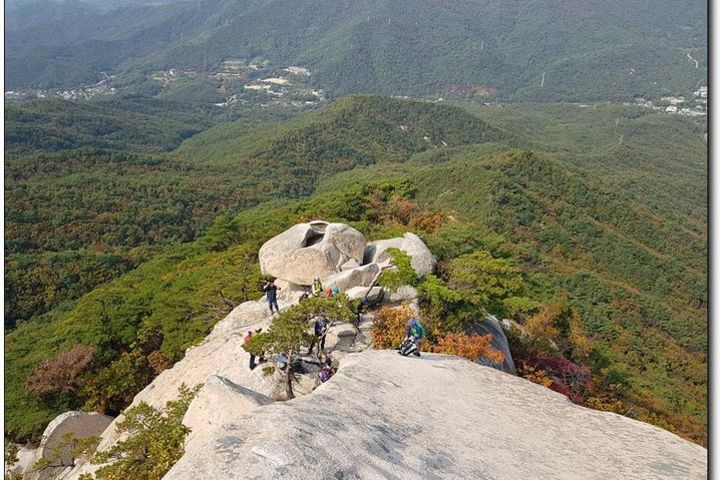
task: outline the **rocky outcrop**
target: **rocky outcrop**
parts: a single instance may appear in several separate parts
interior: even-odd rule
[[[326,345],[334,362],[341,361],[339,373],[322,385],[317,377],[321,361],[310,355],[303,357],[293,389],[300,397],[288,402],[271,402],[283,396],[282,374],[269,363],[250,371],[248,354],[242,347],[247,331],[270,326],[271,316],[264,300],[239,304],[201,344],[187,350],[183,359],[164,372],[134,398],[133,405],[144,402],[159,408],[177,397],[179,386],[204,384],[182,421],[193,430],[186,441],[186,453],[164,478],[172,480],[221,479],[393,478],[400,479],[491,479],[680,478],[705,478],[706,450],[658,428],[617,415],[590,410],[571,404],[564,396],[519,378],[455,357],[426,354],[419,358],[404,358],[391,351],[362,351],[371,345],[372,310],[363,315],[358,329],[350,325],[334,325],[329,331]],[[294,227],[265,244],[261,259],[264,271],[279,277],[281,310],[297,302],[304,284],[319,276],[327,286],[337,286],[354,298],[375,296],[393,309],[406,305],[418,312],[418,291],[407,285],[385,295],[381,287],[368,288],[370,273],[377,273],[389,259],[386,249],[395,245],[413,255],[413,266],[421,275],[433,270],[436,262],[415,235],[375,243],[362,263],[364,244],[347,225],[315,222]],[[477,333],[497,333],[496,349],[509,352],[502,329],[496,321],[477,325]],[[99,450],[105,450],[121,439],[115,429],[120,416],[103,431]],[[58,477],[74,480],[99,468],[85,463]],[[304,269],[318,268],[301,279]],[[501,369],[514,367],[510,362]]]
[[[351,288],[359,286],[365,287],[369,287],[376,278],[380,270],[378,264],[374,263],[344,271],[326,278],[322,281],[323,287],[328,288],[337,287],[342,293]]]
[[[271,403],[273,399],[236,384],[226,378],[216,375],[209,375],[203,383],[203,387],[192,401],[183,419],[183,424],[191,429],[187,441],[186,448],[192,448],[194,442],[210,433],[215,429],[238,416],[249,413],[257,407]]]
[[[340,324],[331,327],[328,329],[326,343],[326,347],[332,349],[347,347],[352,345],[358,333],[357,329],[353,325],[347,324]]]
[[[413,287],[408,285],[400,286],[396,291],[390,292],[390,296],[386,296],[387,303],[391,305],[399,305],[408,302],[416,302],[418,298],[418,293],[417,289]]]
[[[366,241],[362,233],[346,224],[317,221],[296,225],[266,242],[259,250],[259,259],[262,272],[298,285],[310,285],[316,277],[323,279],[341,271],[352,260],[361,265],[366,245]]]
[[[67,435],[80,439],[92,436],[98,436],[112,423],[113,418],[99,413],[93,412],[68,411],[58,416],[50,422],[44,431],[39,451],[39,456],[49,459],[53,459],[63,465],[72,465],[74,461],[69,445],[62,449],[63,437]]]
[[[17,454],[17,461],[11,465],[5,462],[5,474],[13,478],[12,475],[18,476],[23,475],[23,472],[28,472],[39,459],[40,449],[38,448],[30,448],[21,445],[17,445],[18,449]],[[29,473],[24,473],[23,480],[30,477]]]
[[[373,303],[379,302],[384,296],[383,287],[375,286],[371,288],[363,287],[353,287],[348,289],[344,292],[350,300],[355,300],[365,298],[368,302]]]
[[[454,357],[426,354],[419,358],[402,358],[392,351],[369,351],[344,357],[338,373],[310,395],[287,402],[269,404],[234,419],[185,454],[164,478],[168,480],[195,480],[199,475],[217,480],[245,478],[266,479],[352,478],[357,479],[553,479],[706,479],[707,451],[662,429],[615,414],[596,411],[574,405],[563,396],[525,380]]]
[[[497,350],[503,353],[504,361],[497,363],[485,358],[479,358],[477,361],[479,364],[492,367],[508,373],[515,374],[516,369],[505,333],[499,321],[493,316],[488,316],[482,320],[473,323],[468,329],[468,334],[484,335],[488,334],[492,335],[492,347]]]
[[[284,305],[296,303],[307,287],[305,286],[299,285],[283,280],[276,280],[275,283],[277,287],[279,287],[277,294],[279,305]]]
[[[264,377],[261,367],[249,371],[249,355],[242,346],[247,331],[270,326],[270,315],[265,302],[251,301],[239,305],[224,319],[217,324],[209,336],[199,345],[187,350],[184,358],[169,369],[164,371],[134,398],[131,406],[136,405],[143,401],[157,408],[163,408],[166,402],[177,398],[179,386],[184,384],[190,387],[206,381],[209,376],[216,375],[236,384],[272,398],[280,394],[284,389],[271,377]],[[98,450],[105,450],[121,439],[114,426],[124,418],[121,414],[102,434]],[[76,480],[81,474],[97,471],[97,466],[85,463],[59,478]]]
[[[365,251],[364,258],[364,263],[377,263],[382,264],[391,260],[391,255],[386,251],[390,248],[398,248],[412,257],[411,264],[420,278],[434,270],[436,265],[436,260],[426,245],[417,235],[408,232],[402,237],[377,241],[369,243]]]

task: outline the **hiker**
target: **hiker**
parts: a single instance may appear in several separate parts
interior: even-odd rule
[[[281,289],[275,285],[274,281],[270,280],[264,285],[263,289],[266,294],[267,299],[272,316],[273,312],[273,306],[275,310],[275,313],[279,313],[279,308],[277,300],[277,291]]]
[[[367,297],[363,297],[358,300],[355,310],[355,318],[353,322],[354,327],[358,329],[362,320],[362,316],[366,308]]]
[[[319,297],[323,291],[323,287],[321,282],[319,278],[316,278],[313,282],[312,289],[312,293],[313,297]]]
[[[250,370],[252,370],[257,367],[256,361],[256,357],[246,346],[250,340],[253,334],[253,331],[249,330],[244,338],[244,344],[243,346],[250,355],[249,366]]]
[[[267,359],[264,351],[262,351],[259,356],[257,363],[258,365],[261,363],[266,363],[267,361]],[[253,332],[253,336],[255,334],[261,333],[263,329],[261,328],[259,328]]]
[[[329,286],[325,291],[325,297],[329,299],[330,298],[332,297],[333,292],[331,288]]]
[[[301,303],[309,298],[311,294],[311,290],[310,287],[305,287],[303,291],[303,292],[299,298],[299,303]]]
[[[336,286],[332,288],[332,296],[336,296],[340,294],[340,290],[339,287]]]
[[[399,354],[406,356],[412,353],[416,356],[420,356],[420,350],[419,343],[426,336],[424,327],[415,318],[411,318],[408,322],[408,325],[405,333],[406,337],[399,350]]]
[[[320,382],[324,383],[330,379],[336,373],[337,369],[332,366],[331,359],[328,355],[325,364],[319,373]]]
[[[323,384],[324,383],[331,379],[334,374],[335,376],[335,369],[326,365],[325,365],[321,371],[320,369],[320,380]]]
[[[276,365],[278,369],[279,370],[284,372],[288,365],[288,358],[284,351],[278,355],[276,362]]]
[[[319,339],[318,350],[318,357],[324,349],[325,342],[328,325],[327,319],[324,315],[320,315],[315,319],[314,328],[314,336],[308,351],[308,355],[311,354],[316,343]]]

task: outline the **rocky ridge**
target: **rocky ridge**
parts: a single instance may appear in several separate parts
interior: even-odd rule
[[[343,359],[339,373],[309,395],[291,401],[271,404],[236,418],[193,447],[164,477],[168,480],[195,480],[198,471],[215,480],[250,478],[259,480],[284,479],[508,479],[705,479],[707,450],[656,427],[610,413],[597,411],[574,405],[564,396],[523,379],[455,357],[425,353],[421,358],[402,357],[388,350],[352,354]]]
[[[133,399],[133,406],[143,401],[159,409],[177,396],[179,385],[205,384],[192,403],[183,422],[193,429],[187,440],[185,455],[165,478],[196,478],[199,470],[213,478],[525,478],[528,466],[525,457],[538,462],[532,478],[595,478],[587,472],[603,472],[604,476],[636,470],[642,473],[632,478],[670,478],[681,473],[687,478],[699,478],[707,451],[667,432],[632,420],[576,407],[560,395],[519,378],[455,358],[432,355],[406,360],[391,352],[362,352],[371,347],[372,312],[364,315],[358,328],[338,324],[329,331],[326,346],[340,371],[330,382],[320,385],[310,362],[307,374],[299,376],[295,392],[305,396],[289,402],[274,402],[284,397],[280,373],[267,374],[260,368],[249,370],[249,355],[242,347],[247,331],[269,326],[272,319],[264,299],[242,303],[223,319],[200,345],[189,349],[183,359],[161,374]],[[393,308],[407,303],[417,310],[417,292],[409,285],[388,293],[373,285],[382,269],[392,268],[387,248],[400,248],[411,256],[413,269],[422,276],[434,270],[435,259],[419,237],[409,233],[399,238],[367,243],[361,233],[346,225],[318,221],[297,225],[265,243],[258,254],[263,272],[278,277],[280,309],[296,304],[305,285],[320,277],[325,286],[337,286],[351,298],[371,297]],[[502,328],[495,318],[478,323],[478,333],[492,332],[495,347],[506,352],[506,362],[492,367],[512,373],[514,367]],[[74,479],[97,470],[97,466],[80,462],[57,473],[51,478]],[[526,445],[544,452],[559,445],[572,451],[568,460],[526,453],[525,437],[533,440]],[[121,415],[102,432],[98,450],[105,450],[119,440],[115,427]],[[636,434],[654,448],[642,454],[624,450]],[[578,464],[583,443],[597,447],[584,464]],[[554,468],[568,468],[568,476],[550,475]],[[550,428],[551,415],[559,415],[558,426]],[[547,421],[534,424],[538,410]],[[408,407],[419,403],[420,414]],[[594,437],[589,430],[602,427]],[[501,416],[491,406],[503,408]],[[492,457],[476,453],[492,451]],[[610,438],[617,433],[623,441]]]

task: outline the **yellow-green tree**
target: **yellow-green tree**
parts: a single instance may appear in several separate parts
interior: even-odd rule
[[[192,399],[203,385],[198,385],[191,389],[184,384],[180,386],[178,400],[167,402],[163,412],[143,402],[125,412],[125,417],[117,426],[118,433],[122,436],[128,434],[128,439],[119,442],[106,451],[100,452],[92,459],[94,464],[110,464],[97,470],[97,478],[103,480],[154,480],[162,478],[166,473],[184,453],[184,441],[190,429],[181,423]]]
[[[285,354],[288,360],[285,375],[286,394],[288,399],[294,398],[292,383],[293,376],[291,370],[293,362],[299,354],[301,348],[309,344],[313,337],[309,330],[309,323],[316,317],[324,315],[331,324],[337,322],[345,323],[350,322],[355,318],[346,295],[342,294],[331,298],[312,297],[299,304],[293,306],[277,315],[268,330],[254,334],[246,345],[247,350],[257,355]]]

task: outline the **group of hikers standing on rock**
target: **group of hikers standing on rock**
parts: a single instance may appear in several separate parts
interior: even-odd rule
[[[323,291],[323,287],[320,279],[315,279],[311,288],[306,286],[299,299],[300,303],[311,296],[315,297],[319,297],[323,294],[326,298],[330,298],[340,293],[339,287],[335,286],[331,288],[329,287]],[[277,299],[277,292],[282,289],[275,284],[274,280],[268,280],[263,287],[271,314],[279,313],[279,307]]]
[[[322,382],[329,380],[336,371],[332,366],[330,355],[324,355],[326,337],[330,323],[324,314],[316,316],[313,326],[313,338],[306,354],[311,356],[316,345],[317,349],[316,355],[322,366],[319,376]],[[404,356],[413,355],[420,356],[420,343],[426,336],[425,329],[417,319],[411,318],[408,322],[405,332],[405,337],[398,349],[398,353]],[[329,299],[341,292],[337,286],[324,288],[320,279],[315,278],[311,287],[305,287],[299,299],[300,304],[311,297],[316,297],[324,296]],[[263,288],[271,315],[275,314],[280,312],[276,293],[281,290],[272,279],[264,284]],[[352,324],[357,328],[362,318],[362,314],[367,306],[367,300],[364,296],[358,303],[356,310],[356,317]],[[280,355],[277,360],[277,365],[280,370],[293,370],[295,366],[287,365],[287,356]],[[260,363],[268,362],[262,354],[258,363],[255,354],[250,353],[250,360],[249,367],[251,371]],[[255,332],[249,331],[245,338],[245,342],[249,341],[254,333],[262,332],[262,328],[258,328]]]
[[[324,354],[326,336],[330,323],[324,314],[315,318],[313,329],[314,336],[306,354],[311,355],[317,344],[316,358],[321,361],[322,367],[319,376],[322,382],[326,381],[335,373],[336,369],[332,367],[332,362],[330,356]],[[340,293],[339,287],[328,288],[324,291],[320,279],[315,279],[311,288],[306,286],[298,301],[303,302],[311,296],[316,297],[324,296],[330,298]],[[277,295],[281,288],[276,285],[274,280],[269,280],[264,284],[263,288],[271,315],[275,314],[280,312]],[[280,354],[277,359],[277,365],[280,370],[295,369],[295,365],[287,365],[287,356]],[[249,369],[253,370],[260,363],[268,361],[261,355],[259,362],[254,354],[250,353]],[[245,342],[249,342],[253,334],[261,332],[261,327],[254,332],[249,330],[245,338]]]

